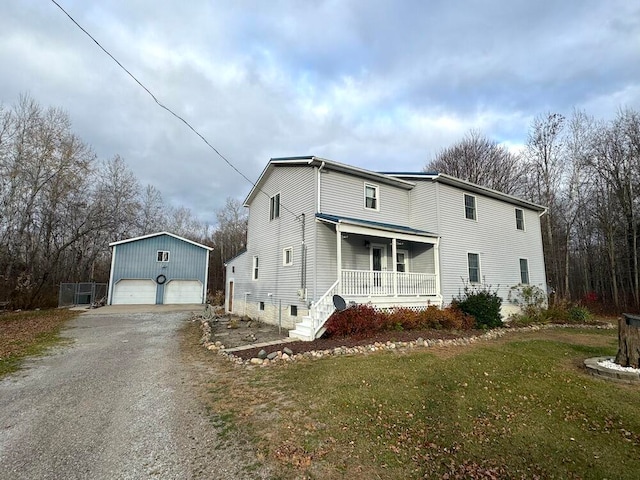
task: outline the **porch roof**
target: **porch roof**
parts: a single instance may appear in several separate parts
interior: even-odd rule
[[[368,220],[320,213],[316,213],[316,218],[321,221],[334,224],[346,224],[365,227],[373,229],[425,237],[438,238],[437,234],[412,228],[407,226],[390,224]]]

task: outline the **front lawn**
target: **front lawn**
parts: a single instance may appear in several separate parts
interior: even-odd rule
[[[436,348],[401,353],[386,353],[349,357],[333,357],[312,361],[300,361],[289,365],[251,370],[232,368],[234,379],[211,388],[216,408],[232,413],[238,425],[253,434],[266,458],[278,463],[283,478],[490,478],[637,478],[640,467],[640,387],[607,383],[587,375],[581,363],[587,357],[616,354],[616,330],[555,329],[528,333],[514,333],[501,339],[466,347]]]
[[[40,354],[47,348],[61,341],[59,331],[66,322],[79,314],[68,310],[44,310],[42,311],[8,312],[0,314],[0,378],[18,369],[22,360],[27,356]]]

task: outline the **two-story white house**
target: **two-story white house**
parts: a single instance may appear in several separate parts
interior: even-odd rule
[[[311,341],[322,333],[324,324],[334,309],[332,301],[334,293],[356,303],[370,303],[379,308],[404,307],[417,309],[449,303],[468,284],[487,284],[498,290],[504,305],[510,288],[520,283],[536,285],[546,291],[546,284],[540,221],[545,207],[443,174],[422,172],[380,173],[312,156],[271,159],[243,203],[249,210],[247,250],[226,263],[226,311],[291,328],[290,335]]]

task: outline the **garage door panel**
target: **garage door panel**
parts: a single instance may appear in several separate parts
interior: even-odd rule
[[[112,304],[156,304],[156,284],[153,280],[147,279],[124,279],[115,284]]]
[[[165,284],[164,291],[164,304],[198,304],[202,303],[202,298],[203,286],[201,282],[197,280],[171,280]]]

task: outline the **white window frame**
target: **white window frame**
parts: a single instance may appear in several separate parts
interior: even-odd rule
[[[366,210],[379,211],[380,207],[380,190],[378,185],[370,183],[364,182],[364,207]],[[375,202],[375,207],[369,207],[367,204],[367,198],[373,198]],[[374,197],[367,197],[367,189],[370,188],[374,190]]]
[[[477,221],[478,216],[477,213],[477,196],[465,193],[463,195],[464,215],[465,219],[475,221]],[[467,197],[472,198],[473,200],[473,218],[468,217],[467,214],[467,208],[471,207],[467,207],[467,203],[466,201]]]
[[[525,227],[524,210],[519,208],[515,208],[516,225],[516,229],[520,231],[525,231]],[[521,218],[519,219],[518,217],[518,212],[521,212]],[[519,224],[520,219],[521,223],[521,229]]]
[[[401,273],[408,273],[410,272],[409,261],[409,253],[408,249],[397,249],[396,252],[396,272],[399,272],[398,267],[402,263],[398,262],[398,260],[397,255],[402,254],[404,255],[404,261],[402,264],[404,267],[404,272]]]
[[[257,256],[253,256],[252,267],[252,280],[257,281],[259,277],[259,256],[255,255]]]
[[[288,247],[283,249],[283,256],[282,258],[283,266],[289,266],[293,265],[293,247]],[[288,255],[288,260],[287,258]]]
[[[524,285],[530,285],[530,272],[529,267],[528,258],[519,258],[520,283]],[[523,281],[523,277],[522,262],[526,262],[526,282]]]
[[[269,211],[269,215],[270,221],[274,220],[280,217],[280,209],[281,203],[280,198],[281,192],[279,192],[270,197]]]
[[[467,252],[467,277],[469,281],[469,283],[474,284],[480,284],[481,282],[482,277],[481,272],[481,257],[480,253],[476,252]],[[469,255],[476,255],[477,257],[478,262],[477,263],[478,277],[477,281],[473,281],[471,278],[470,271],[470,264],[469,259],[470,259]]]
[[[170,251],[160,250],[158,250],[156,256],[156,261],[159,262],[164,263],[168,263],[170,260]]]

